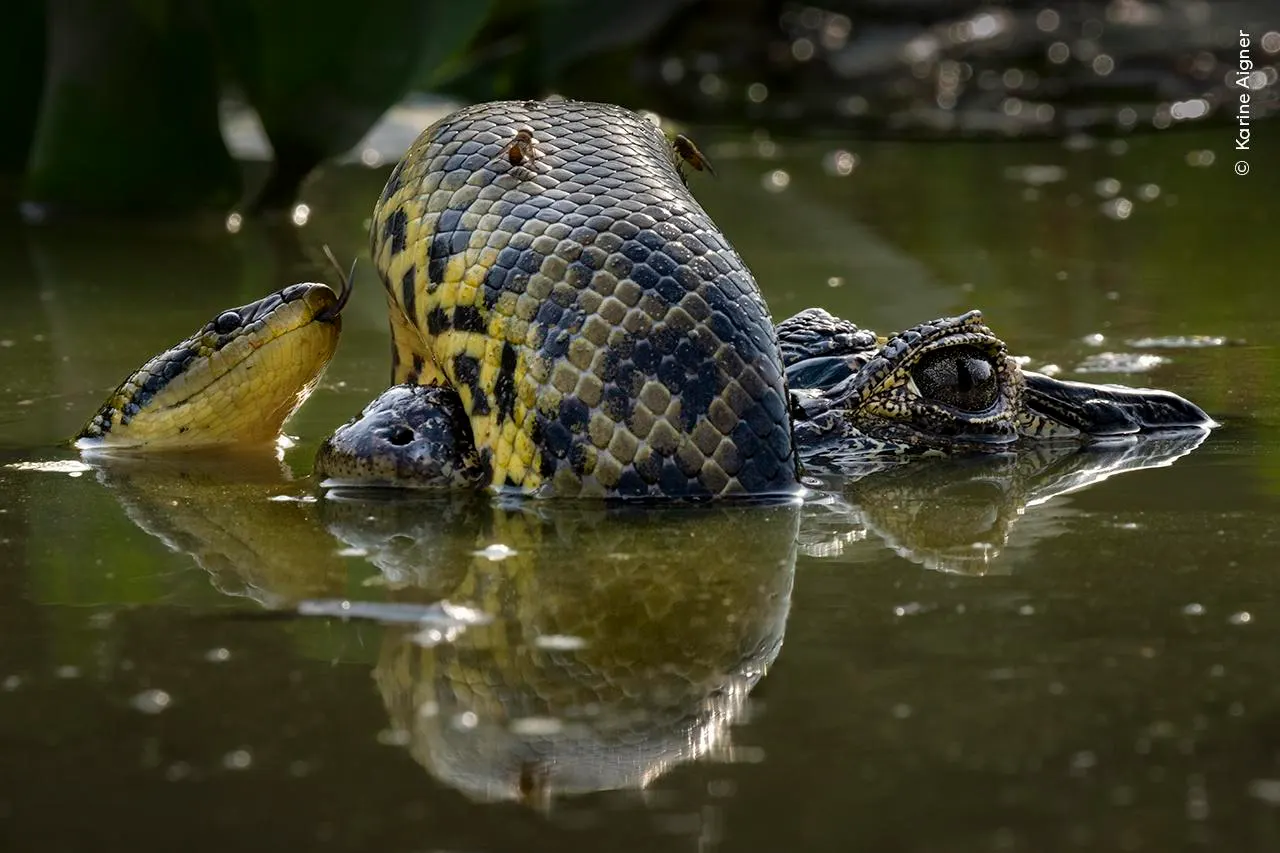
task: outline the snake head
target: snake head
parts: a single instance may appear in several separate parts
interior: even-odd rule
[[[81,448],[177,449],[274,441],[284,423],[311,394],[335,351],[340,331],[339,313],[344,299],[324,284],[306,283],[292,285],[251,303],[222,311],[189,337],[147,361],[124,380],[77,435],[74,443]]]

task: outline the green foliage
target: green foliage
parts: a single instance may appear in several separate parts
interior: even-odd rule
[[[0,148],[0,171],[18,172],[29,160],[28,197],[57,209],[157,212],[226,208],[239,195],[239,172],[224,148],[219,127],[220,70],[228,75],[257,111],[276,155],[272,172],[258,198],[258,207],[272,209],[291,205],[300,182],[322,161],[349,151],[417,78],[435,76],[440,67],[457,61],[494,8],[494,0],[472,2],[367,0],[362,3],[242,0],[138,0],[60,4],[24,0],[8,14],[13,42],[0,56],[6,111],[19,125]],[[32,36],[43,28],[46,9],[53,52],[43,81],[43,40]],[[39,126],[34,117],[43,90]]]
[[[229,206],[239,192],[239,171],[223,145],[218,120],[219,91],[211,45],[198,14],[188,3],[155,1],[143,5],[103,3],[49,4],[50,50],[40,115],[33,142],[27,178],[28,198],[55,210],[159,213]]]
[[[432,90],[442,81],[448,79],[465,61],[473,41],[498,5],[498,0],[474,0],[470,2],[450,2],[446,0],[436,0],[426,5],[435,6],[432,22],[420,46],[414,82],[424,89]]]
[[[474,48],[433,69],[423,68],[414,83],[421,89],[450,91],[470,100],[543,96],[566,82],[571,69],[589,59],[620,54],[653,37],[664,26],[668,25],[682,8],[689,5],[688,0],[653,0],[647,3],[602,3],[591,0],[492,0],[487,5],[487,20]],[[592,80],[592,87],[608,87],[616,91],[627,83],[624,76],[610,75]]]
[[[4,37],[0,37],[0,109],[5,117],[5,132],[0,135],[0,176],[19,175],[25,168],[35,127],[44,80],[46,46],[44,37],[45,23],[44,4],[39,0],[16,0],[5,7],[4,14]]]
[[[221,58],[260,117],[275,154],[275,170],[259,197],[257,206],[270,209],[291,204],[299,182],[321,161],[342,154],[356,144],[385,111],[402,97],[417,73],[429,72],[465,46],[480,26],[489,3],[452,3],[447,0],[407,3],[390,0],[369,0],[358,5],[317,4],[306,0],[227,0],[211,5],[210,14]]]

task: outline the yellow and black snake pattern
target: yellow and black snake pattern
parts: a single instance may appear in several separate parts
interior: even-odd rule
[[[156,450],[275,441],[283,424],[311,394],[336,348],[341,328],[340,314],[349,293],[349,278],[338,295],[323,283],[296,283],[251,303],[223,311],[184,340],[148,360],[121,383],[74,439],[83,448],[105,447]]]
[[[777,335],[756,283],[746,266],[684,185],[680,153],[654,124],[636,113],[611,105],[570,101],[510,101],[466,107],[426,129],[392,173],[373,214],[371,253],[388,295],[393,343],[392,382],[450,386],[460,397],[491,486],[559,496],[725,495],[788,492],[796,488],[797,469]]]

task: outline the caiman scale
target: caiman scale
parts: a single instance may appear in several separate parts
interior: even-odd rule
[[[315,467],[328,481],[437,488],[482,487],[546,496],[687,497],[787,494],[798,490],[800,469],[838,448],[840,453],[997,452],[1040,441],[1088,442],[1156,430],[1208,428],[1213,423],[1200,408],[1169,392],[1066,382],[1022,370],[976,311],[923,324],[885,339],[814,308],[774,326],[754,276],[686,187],[684,167],[711,167],[687,138],[670,139],[643,116],[612,105],[557,100],[486,103],[462,109],[427,128],[391,174],[372,216],[371,254],[386,291],[393,348],[391,388],[323,443]],[[314,385],[336,346],[342,301],[321,285],[295,285],[252,305],[234,308],[127,379],[78,436],[81,446],[170,447],[261,439],[273,435]],[[251,334],[271,346],[239,344]]]

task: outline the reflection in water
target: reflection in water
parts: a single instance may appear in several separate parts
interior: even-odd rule
[[[450,634],[435,628],[388,630],[375,676],[394,726],[406,734],[412,755],[438,778],[474,797],[546,804],[553,794],[642,787],[673,765],[709,755],[732,758],[727,729],[744,710],[747,696],[781,648],[793,577],[798,506],[618,508],[528,504],[487,510],[469,541],[453,538],[459,550],[470,547],[470,557],[440,562],[425,586],[488,614],[493,621]],[[344,540],[368,542],[367,525],[382,527],[376,504],[361,504],[329,525]],[[415,541],[423,544],[450,532],[417,527]]]
[[[227,594],[244,595],[270,607],[303,605],[303,612],[331,613],[319,600],[349,594],[343,553],[363,555],[379,572],[364,594],[378,601],[347,603],[343,611],[389,623],[375,676],[394,729],[406,736],[411,754],[438,779],[480,800],[513,799],[546,806],[553,794],[642,787],[675,764],[707,756],[733,758],[727,730],[745,709],[748,694],[781,649],[797,550],[798,505],[638,507],[522,502],[504,508],[476,495],[427,497],[372,491],[331,492],[318,504],[281,495],[292,487],[271,458],[182,456],[101,456],[88,459],[138,527],[194,558]],[[427,601],[469,607],[487,618],[447,622],[436,607],[415,611],[404,604]]]
[[[860,538],[880,539],[898,554],[933,569],[984,575],[1020,525],[1032,540],[1055,534],[1055,516],[1041,508],[1051,497],[1087,487],[1117,473],[1171,464],[1203,441],[1202,434],[1085,449],[1043,447],[1019,454],[971,459],[925,459],[880,470],[830,472],[812,481],[820,490],[806,504],[626,506],[570,502],[498,501],[472,494],[451,496],[334,490],[317,501],[268,457],[97,457],[88,459],[137,526],[199,562],[222,591],[302,615],[372,618],[385,626],[374,677],[396,737],[435,778],[479,801],[514,800],[546,809],[555,796],[594,791],[642,788],[676,764],[703,758],[733,759],[728,729],[747,709],[748,695],[781,650],[797,555],[841,556]],[[358,585],[349,581],[351,556],[363,557],[375,573]]]
[[[132,522],[174,551],[188,554],[209,574],[217,590],[230,596],[248,598],[271,608],[309,597],[331,594],[346,587],[347,565],[336,555],[332,540],[315,523],[311,497],[284,499],[297,490],[282,462],[267,453],[247,451],[226,453],[118,454],[94,453],[83,458],[97,470],[98,480],[111,489]]]
[[[997,562],[1020,521],[1020,544],[1059,534],[1055,513],[1042,507],[1054,497],[1081,490],[1123,472],[1168,466],[1196,449],[1208,435],[1207,430],[1144,437],[1139,440],[1079,447],[1068,444],[1047,444],[1007,454],[972,457],[917,459],[908,464],[869,462],[861,469],[815,478],[825,496],[810,503],[802,530],[802,551],[814,557],[838,557],[873,533],[876,540],[899,555],[932,570],[973,575],[1008,572],[1012,567],[1008,559]]]

